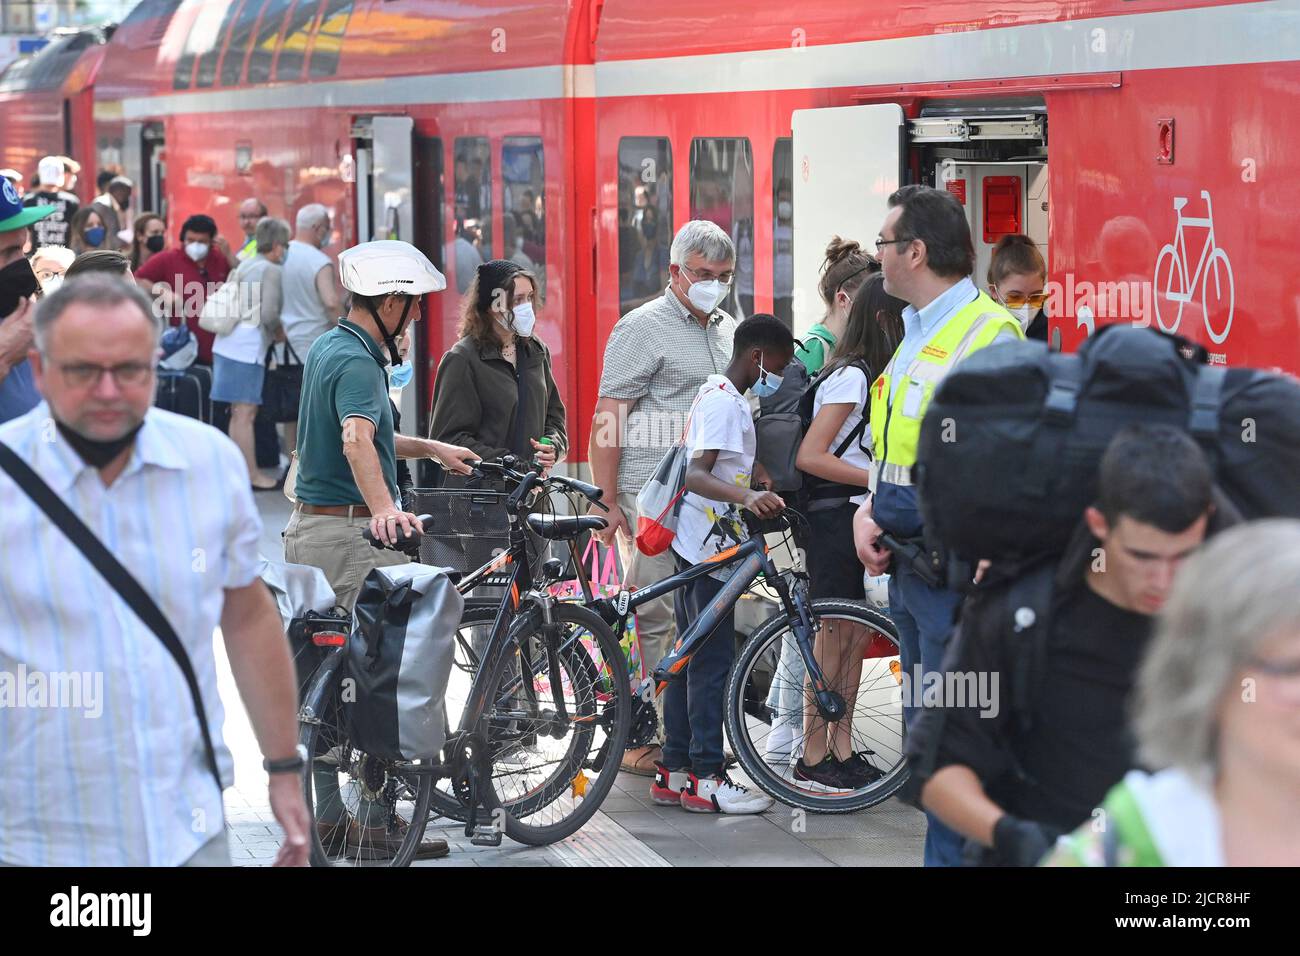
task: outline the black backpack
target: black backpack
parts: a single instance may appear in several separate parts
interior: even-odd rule
[[[774,492],[803,503],[850,498],[863,492],[863,487],[829,482],[798,470],[796,463],[799,447],[812,421],[816,390],[832,370],[828,367],[811,377],[797,358],[787,365],[781,386],[774,395],[760,400],[760,414],[756,421],[756,460],[764,466],[772,480]],[[869,409],[863,408],[861,421],[834,451],[836,457],[842,456],[856,441],[864,452],[871,455],[871,449],[860,444],[869,420]],[[871,371],[860,359],[849,364],[860,369],[870,382]]]
[[[1114,434],[1130,423],[1160,423],[1183,427],[1197,440],[1214,469],[1218,485],[1246,518],[1300,515],[1300,381],[1255,370],[1204,365],[1182,354],[1190,344],[1154,330],[1109,325],[1088,339],[1076,354],[1052,353],[1040,342],[1019,341],[990,345],[961,362],[939,384],[922,423],[916,474],[927,538],[957,557],[1024,564],[1062,552],[1085,507],[1096,499],[1099,459]]]

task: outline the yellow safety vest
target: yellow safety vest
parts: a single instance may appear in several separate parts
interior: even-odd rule
[[[901,486],[912,486],[911,469],[915,463],[922,419],[937,385],[956,363],[969,354],[989,344],[1006,329],[1013,330],[1017,338],[1024,338],[1020,325],[1012,315],[982,290],[974,300],[957,311],[931,338],[904,372],[897,393],[890,401],[897,353],[871,387],[871,426],[875,458],[879,468],[878,481]]]

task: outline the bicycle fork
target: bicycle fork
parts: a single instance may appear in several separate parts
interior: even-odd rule
[[[780,597],[790,623],[790,629],[806,669],[819,715],[828,722],[832,723],[844,718],[847,708],[843,696],[827,687],[824,674],[814,655],[814,636],[822,626],[813,620],[810,606],[801,593],[797,600],[792,596],[789,587],[784,578],[777,574],[768,560],[769,581]]]

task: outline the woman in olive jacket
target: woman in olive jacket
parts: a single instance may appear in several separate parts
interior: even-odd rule
[[[465,296],[459,341],[442,357],[435,381],[429,438],[465,445],[487,460],[511,453],[525,462],[537,461],[549,470],[567,451],[566,414],[552,372],[549,350],[533,333],[536,281],[532,274],[509,260],[495,260],[480,264]]]

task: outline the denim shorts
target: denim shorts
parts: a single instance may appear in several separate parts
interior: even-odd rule
[[[211,400],[221,402],[260,405],[262,401],[262,395],[265,367],[260,363],[245,363],[218,355],[214,355],[213,378],[211,389]]]

